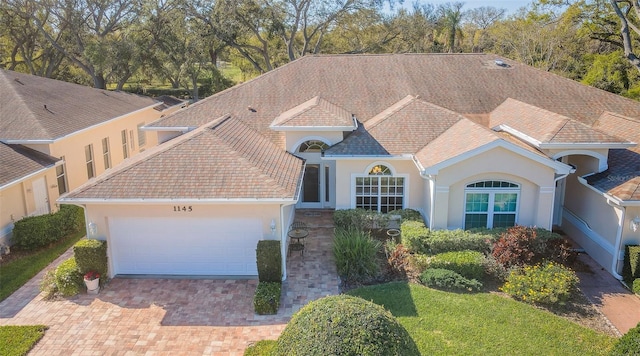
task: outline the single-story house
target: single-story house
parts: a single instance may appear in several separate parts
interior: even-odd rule
[[[620,272],[623,244],[640,242],[639,156],[635,145],[640,136],[640,103],[490,54],[392,54],[388,55],[333,55],[307,56],[210,97],[147,126],[167,141],[59,199],[61,203],[84,206],[92,237],[107,240],[111,275],[171,275],[256,276],[255,249],[258,239],[280,239],[286,260],[288,226],[295,220],[296,208],[315,209],[363,208],[384,212],[405,208],[420,210],[430,229],[447,229],[523,225],[563,229],[579,242],[600,264],[615,275]]]
[[[14,222],[26,216],[45,214],[56,211],[56,200],[60,196],[117,165],[127,158],[156,145],[158,136],[143,131],[144,126],[184,106],[184,101],[169,97],[157,99],[126,93],[102,90],[56,80],[0,69],[0,243],[8,243]]]

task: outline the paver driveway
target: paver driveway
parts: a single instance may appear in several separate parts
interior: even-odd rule
[[[25,325],[42,324],[50,326],[44,337],[29,354],[34,355],[242,355],[246,347],[253,342],[265,339],[276,339],[284,328],[291,315],[309,301],[339,292],[339,284],[331,254],[331,245],[333,229],[331,212],[298,211],[297,218],[310,224],[311,232],[304,256],[293,252],[288,263],[289,276],[283,287],[282,305],[276,316],[258,316],[253,313],[253,297],[257,280],[114,279],[97,296],[84,294],[71,299],[52,302],[43,301],[37,291],[41,276],[37,276],[22,288],[0,304],[0,325]]]

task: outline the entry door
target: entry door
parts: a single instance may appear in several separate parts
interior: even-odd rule
[[[45,178],[43,177],[32,182],[32,190],[35,203],[35,211],[30,214],[32,215],[42,215],[50,213],[49,207],[47,191]]]
[[[307,163],[303,180],[300,203],[298,207],[305,208],[324,208],[332,206],[331,193],[331,166],[327,163]]]

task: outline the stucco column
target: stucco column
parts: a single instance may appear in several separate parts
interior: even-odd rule
[[[433,214],[434,220],[432,224],[432,229],[448,229],[448,221],[449,199],[449,186],[436,186],[435,191],[435,208]]]
[[[539,227],[544,228],[548,230],[552,230],[553,222],[555,199],[555,187],[540,187],[539,189],[538,202],[537,213],[535,225]]]

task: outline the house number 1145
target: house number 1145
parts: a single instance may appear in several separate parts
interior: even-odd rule
[[[193,211],[193,207],[191,206],[173,206],[173,211],[176,212],[191,212]]]

